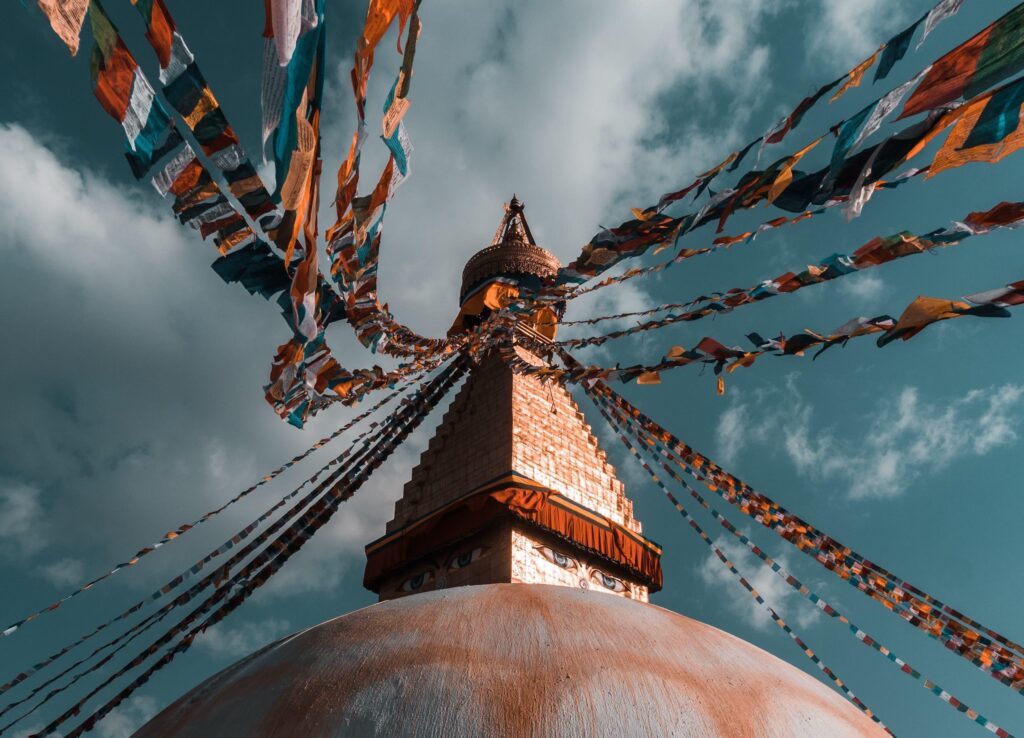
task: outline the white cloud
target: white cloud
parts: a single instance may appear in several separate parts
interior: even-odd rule
[[[736,387],[730,393],[730,404],[721,414],[715,429],[716,453],[724,465],[732,465],[739,459],[744,449],[751,443],[764,443],[774,429],[774,422],[770,416],[762,417],[756,411],[765,400],[765,392],[755,391],[749,399],[742,388]]]
[[[905,14],[891,2],[884,0],[820,0],[820,9],[811,15],[816,19],[811,31],[813,36],[812,51],[818,57],[851,65],[858,63],[872,53],[895,32],[902,28],[905,20]]]
[[[1021,419],[1019,410],[1024,401],[1024,385],[1009,384],[998,387],[972,390],[960,397],[934,403],[922,398],[917,388],[907,387],[889,402],[882,398],[872,415],[873,419],[863,438],[841,438],[828,428],[817,427],[814,422],[814,407],[800,395],[791,378],[782,396],[762,398],[756,406],[756,415],[762,417],[760,439],[781,437],[786,454],[798,470],[811,479],[847,482],[851,498],[888,497],[901,494],[917,480],[939,472],[960,457],[986,455],[995,449],[1016,442]],[[718,425],[721,435],[735,420],[727,412]],[[742,434],[730,444],[741,449],[750,436]],[[731,411],[755,413],[740,405]]]
[[[839,280],[838,291],[842,294],[860,301],[866,302],[880,297],[885,290],[887,285],[881,277],[870,272],[865,272],[848,275]]]
[[[153,717],[158,713],[158,703],[153,697],[138,695],[131,697],[120,706],[111,711],[96,727],[97,734],[102,738],[128,738]]]
[[[26,728],[24,728],[12,734],[12,738],[31,738],[31,736],[38,734],[46,725],[43,723],[39,723]],[[58,730],[48,735],[54,738],[64,738],[64,734]]]
[[[820,614],[818,609],[804,602],[802,597],[777,574],[766,566],[743,545],[730,539],[718,538],[715,544],[740,573],[771,607],[785,619],[800,628],[805,628],[816,622]],[[713,551],[708,551],[707,555],[702,559],[697,571],[704,583],[720,591],[728,598],[731,609],[746,620],[751,626],[764,630],[775,628],[768,611],[753,598],[732,572],[728,570]],[[789,568],[785,557],[775,559],[785,570]]]
[[[39,489],[22,484],[0,481],[0,543],[12,550],[17,555],[31,555],[46,545],[45,525]]]
[[[248,655],[288,633],[291,627],[287,619],[269,618],[255,622],[244,622],[238,625],[229,625],[223,622],[206,631],[195,642],[201,647],[222,658],[237,659]]]
[[[85,565],[82,560],[75,558],[63,558],[49,564],[43,565],[39,569],[44,578],[56,586],[63,587],[81,584],[84,580]]]
[[[721,414],[716,429],[716,437],[718,454],[724,464],[729,465],[733,463],[745,446],[747,440],[745,423],[747,412],[747,405],[734,402]]]
[[[120,706],[114,709],[95,727],[96,733],[100,738],[128,738],[153,717],[157,714],[159,707],[157,700],[153,697],[141,695],[136,695],[131,697]],[[42,722],[15,732],[11,738],[28,738],[39,733],[45,726]],[[62,738],[64,733],[57,731],[47,734],[55,738]]]

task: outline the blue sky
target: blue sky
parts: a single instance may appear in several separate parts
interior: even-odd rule
[[[0,29],[5,91],[0,104],[2,301],[0,383],[6,390],[0,436],[0,623],[17,620],[185,521],[211,509],[351,416],[351,410],[332,409],[300,432],[281,423],[261,399],[270,359],[287,331],[272,307],[223,282],[208,268],[215,251],[176,223],[152,188],[133,181],[121,156],[123,134],[91,97],[87,45],[71,60],[38,11],[13,6]],[[381,290],[396,316],[421,332],[440,336],[454,316],[461,265],[491,238],[505,200],[517,191],[538,241],[568,262],[601,225],[613,225],[761,133],[815,87],[840,75],[928,8],[932,0],[666,0],[629,8],[610,2],[455,3],[425,2],[408,126],[415,148],[412,177],[390,206],[380,273]],[[712,375],[690,366],[665,373],[661,386],[623,388],[624,395],[686,441],[859,552],[1018,641],[1024,582],[1019,556],[1021,425],[1021,316],[1009,321],[954,320],[881,350],[866,339],[818,359],[767,358],[729,377],[726,396],[716,397]],[[120,736],[206,676],[276,637],[370,603],[374,597],[360,588],[364,543],[378,536],[437,420],[432,418],[274,582],[99,726],[98,735]],[[761,281],[902,229],[923,232],[1020,195],[1021,153],[996,166],[976,164],[877,195],[851,224],[836,211],[677,267],[665,275],[601,291],[573,308],[573,317],[622,312]],[[1015,232],[1004,231],[712,319],[616,341],[582,355],[601,363],[656,361],[672,344],[694,345],[704,334],[738,345],[746,334],[828,330],[856,315],[896,314],[919,293],[953,298],[1024,278]],[[666,588],[653,602],[733,632],[802,668],[814,669],[716,563],[580,398],[628,488],[647,534],[665,546]],[[985,735],[740,555],[751,581],[900,737]],[[179,542],[0,644],[4,678],[144,594],[241,527],[303,478],[300,468]],[[752,536],[903,658],[1005,728],[1024,733],[1024,701],[772,537],[757,529]],[[253,152],[258,146],[261,14],[237,1],[209,9],[171,1],[172,12],[236,129]],[[324,116],[325,192],[345,151],[355,118],[346,82],[363,4],[328,2],[330,75]],[[892,87],[1010,8],[1013,3],[971,1],[893,70]],[[889,88],[871,84],[867,82],[835,104],[817,107],[766,161],[800,147]],[[126,2],[108,8],[146,71],[156,71],[135,13]],[[377,111],[399,61],[389,35],[379,53],[370,106]],[[349,367],[370,364],[372,358],[338,325],[329,339]],[[734,216],[727,232],[739,232],[778,213],[761,210]],[[367,172],[384,162],[383,146],[367,146]],[[704,230],[686,245],[705,246],[712,234]]]

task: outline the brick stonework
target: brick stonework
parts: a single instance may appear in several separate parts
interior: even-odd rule
[[[640,534],[642,525],[633,517],[632,505],[606,456],[568,391],[555,384],[544,384],[535,378],[514,373],[495,356],[475,368],[452,404],[396,504],[394,517],[387,525],[388,534],[510,471],[515,471]]]
[[[514,373],[495,355],[475,367],[453,401],[395,505],[395,514],[385,530],[389,534],[512,471],[523,475],[640,534],[641,530],[624,488],[571,395],[561,386]],[[648,588],[630,581],[626,574],[571,544],[525,525],[505,522],[409,564],[380,582],[380,599],[390,599],[416,592],[463,585],[509,582],[555,584],[592,589],[644,601],[648,600]],[[520,356],[536,364],[544,360],[517,346]]]

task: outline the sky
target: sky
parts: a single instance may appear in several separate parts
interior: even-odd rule
[[[0,436],[0,624],[42,607],[179,525],[215,507],[357,413],[333,407],[299,431],[279,421],[261,397],[271,358],[288,333],[273,307],[213,274],[214,249],[177,223],[151,186],[133,181],[121,154],[123,133],[91,96],[87,41],[72,59],[31,2],[10,7],[1,25],[0,166],[0,280],[3,407]],[[600,227],[615,225],[766,130],[805,95],[849,69],[934,4],[929,0],[655,0],[643,3],[426,1],[407,125],[413,143],[412,176],[388,208],[379,286],[396,317],[424,334],[443,335],[456,311],[462,264],[489,243],[506,200],[518,193],[537,241],[568,263]],[[621,387],[626,397],[697,449],[863,555],[1012,638],[1023,640],[1024,570],[1018,566],[1024,383],[1016,366],[1024,357],[1021,315],[1010,321],[963,319],[933,326],[912,341],[879,349],[865,339],[811,360],[769,357],[728,377],[725,396],[716,396],[712,374],[692,365],[664,373],[662,385]],[[364,544],[381,535],[404,483],[444,410],[441,406],[318,536],[243,608],[207,634],[96,729],[103,738],[125,736],[190,687],[267,642],[375,601],[361,586]],[[852,223],[837,211],[576,301],[571,318],[624,312],[768,279],[899,230],[925,232],[1019,195],[1019,153],[997,165],[975,164],[877,195]],[[857,315],[896,314],[919,294],[953,298],[1024,278],[1017,233],[1003,231],[708,320],[610,342],[580,355],[599,364],[656,362],[671,345],[693,346],[706,334],[733,346],[754,329],[764,335],[830,329]],[[818,673],[724,570],[578,395],[635,504],[646,534],[664,546],[665,588],[652,602],[731,632],[812,673]],[[846,682],[900,736],[987,736],[803,600],[728,540],[723,547],[757,588]],[[256,517],[315,467],[301,465],[211,522],[0,643],[2,681],[141,597]],[[884,644],[964,701],[1009,730],[1024,733],[1024,701],[838,580],[786,543],[727,511],[757,542]],[[251,152],[258,151],[262,13],[251,3],[171,3],[169,7],[233,125]],[[328,97],[323,118],[325,193],[346,150],[355,120],[347,79],[364,3],[328,0]],[[972,0],[897,66],[887,82],[896,85],[1012,7],[1008,0]],[[820,104],[766,161],[797,149],[887,90],[866,82],[833,105]],[[129,3],[108,2],[108,10],[145,69],[155,77],[156,64]],[[390,33],[377,55],[369,109],[378,111],[400,61]],[[339,323],[328,337],[344,365],[355,368],[375,361]],[[734,216],[728,230],[737,233],[778,213],[759,210]],[[366,172],[384,163],[384,147],[367,142]],[[19,728],[37,728],[58,713],[44,708]],[[685,245],[703,247],[713,236],[705,229]]]

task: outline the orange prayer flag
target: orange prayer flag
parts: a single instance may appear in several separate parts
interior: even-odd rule
[[[874,63],[880,54],[885,48],[886,44],[882,43],[873,55],[848,72],[847,80],[837,92],[831,97],[830,102],[834,102],[846,93],[845,92],[854,87],[859,86],[865,73]]]
[[[66,45],[73,56],[77,53],[79,47],[81,30],[85,16],[90,4],[89,0],[38,0],[38,6],[47,17],[53,30]]]
[[[661,383],[660,373],[656,371],[649,371],[643,373],[637,377],[636,382],[639,385],[656,385]]]
[[[789,185],[793,179],[793,169],[798,162],[824,139],[825,134],[809,144],[801,150],[791,156],[783,167],[770,188],[767,198],[769,203],[773,203]]]
[[[894,333],[903,332],[903,337],[905,341],[932,323],[951,318],[959,317],[965,311],[970,309],[970,305],[964,302],[923,296],[919,296],[904,310],[893,329]]]
[[[1024,147],[1024,125],[1018,121],[1017,128],[1002,139],[994,143],[961,148],[966,143],[993,95],[989,93],[964,106],[955,125],[933,160],[926,177],[928,179],[943,171],[961,166],[971,162],[982,162],[995,163]],[[1024,113],[1024,104],[1020,110]]]

